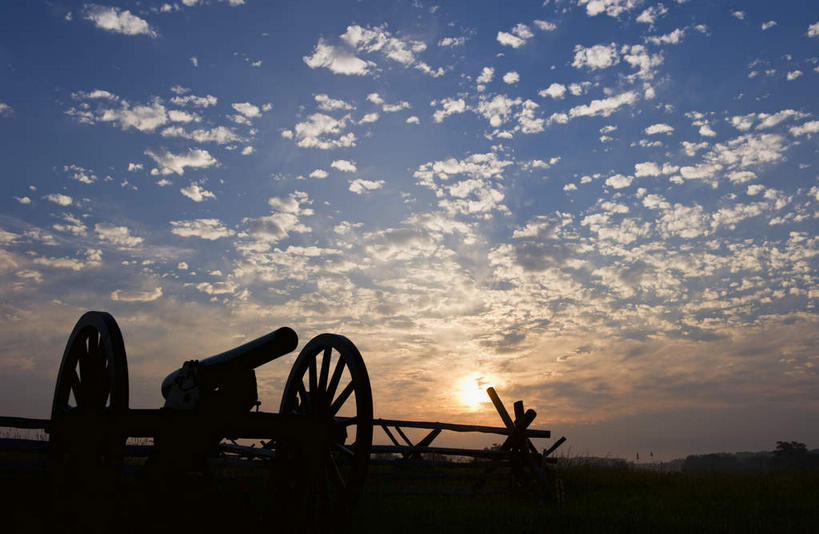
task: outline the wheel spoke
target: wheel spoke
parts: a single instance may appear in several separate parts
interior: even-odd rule
[[[332,347],[329,346],[325,348],[323,354],[319,382],[319,390],[326,390],[327,384],[327,380],[329,372],[329,367],[332,357]]]
[[[328,455],[329,463],[329,469],[330,479],[343,490],[346,486],[346,483],[342,474],[336,462],[332,455]]]
[[[346,401],[354,390],[354,382],[351,381],[342,391],[336,399],[332,404],[330,410],[330,414],[331,416],[336,414]]]
[[[316,405],[317,385],[317,378],[316,359],[316,355],[309,358],[308,372],[309,376],[309,391],[311,398],[313,404]]]
[[[331,378],[330,383],[327,389],[327,396],[328,400],[333,399],[336,390],[345,366],[344,358],[340,355]]]
[[[301,399],[301,403],[299,405],[302,409],[301,411],[303,412],[308,409],[310,405],[309,402],[309,396],[305,388],[303,380],[300,380],[298,386],[298,395]]]
[[[72,369],[71,381],[69,387],[71,393],[73,393],[77,406],[79,407],[81,403],[81,395],[80,391],[81,387],[81,383],[79,375],[77,373],[76,369]]]

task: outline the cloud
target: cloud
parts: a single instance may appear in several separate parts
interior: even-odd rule
[[[183,195],[189,198],[195,202],[202,202],[209,198],[216,198],[212,192],[208,191],[203,188],[197,183],[193,182],[187,187],[181,188],[180,191]]]
[[[97,180],[97,176],[93,172],[76,165],[72,164],[63,166],[64,172],[68,173],[72,179],[85,184],[92,184]]]
[[[121,129],[126,130],[133,128],[142,132],[151,132],[168,122],[169,118],[165,107],[159,98],[155,98],[148,104],[138,104],[134,105],[106,91],[97,90],[90,92],[78,92],[72,93],[72,99],[83,101],[79,107],[71,107],[64,113],[75,118],[81,123],[92,124],[103,122],[110,122],[118,125]],[[112,104],[119,103],[119,107],[108,107]],[[91,104],[95,104],[97,109],[90,110]]]
[[[351,120],[349,115],[338,119],[322,113],[315,113],[308,116],[307,120],[296,124],[294,128],[297,145],[304,148],[316,148],[325,150],[343,147],[351,147],[356,145],[356,135],[352,132],[342,133]]]
[[[376,122],[379,118],[380,117],[379,113],[375,112],[371,112],[373,113],[368,113],[363,116],[359,121],[358,124],[363,124]]]
[[[557,29],[557,24],[547,21],[539,20],[535,19],[533,22],[538,29],[542,31],[553,31]]]
[[[117,226],[106,223],[97,223],[94,228],[97,235],[100,239],[122,248],[133,248],[143,243],[143,238],[136,236],[132,236],[128,227],[124,226]]]
[[[792,81],[798,78],[803,75],[803,72],[799,70],[794,70],[796,71],[791,71],[787,73],[786,78],[787,81]]]
[[[625,105],[632,105],[637,102],[638,98],[636,91],[628,91],[618,95],[598,100],[592,100],[589,104],[577,106],[570,109],[568,117],[573,118],[583,116],[598,116],[607,117]]]
[[[808,29],[807,36],[811,38],[818,37],[819,37],[819,21],[817,21],[817,22],[810,25]]]
[[[161,131],[162,137],[175,137],[187,139],[195,141],[199,143],[206,143],[211,142],[219,144],[226,144],[246,141],[247,139],[237,134],[233,129],[223,126],[219,126],[209,129],[195,129],[190,131],[178,126],[170,126]]]
[[[14,114],[14,110],[7,104],[2,102],[0,102],[0,117],[9,117],[13,115]]]
[[[606,179],[605,184],[615,189],[621,189],[630,186],[633,180],[633,176],[628,176],[617,174]]]
[[[438,46],[443,47],[452,47],[463,46],[466,40],[466,37],[446,37],[439,40]]]
[[[801,125],[792,127],[789,130],[792,135],[797,136],[815,133],[819,132],[819,121],[810,121]]]
[[[111,300],[121,302],[137,302],[142,303],[155,301],[163,295],[163,291],[161,287],[157,287],[152,290],[130,290],[132,291],[118,289],[113,291],[110,296]]]
[[[49,194],[44,197],[47,200],[58,205],[63,206],[68,206],[72,204],[73,200],[70,196],[59,193],[52,193],[54,194]]]
[[[325,94],[316,94],[314,97],[315,101],[319,104],[318,108],[324,111],[347,110],[355,109],[355,107],[341,99],[334,99]],[[378,97],[377,93],[373,93],[367,97],[370,101],[370,96],[374,95]]]
[[[510,46],[513,48],[518,48],[524,45],[528,39],[532,38],[534,35],[526,24],[519,23],[512,28],[510,33],[501,31],[497,34],[496,39],[501,45]]]
[[[368,192],[382,188],[384,184],[384,180],[378,180],[372,181],[358,178],[349,182],[349,191],[360,195]]]
[[[653,25],[657,18],[667,14],[668,10],[663,4],[659,4],[655,6],[651,6],[647,8],[635,19],[637,22],[646,24]]]
[[[268,199],[268,204],[272,210],[271,215],[254,218],[247,218],[243,221],[248,227],[247,233],[257,242],[256,249],[260,243],[265,249],[271,244],[287,238],[291,232],[302,233],[311,232],[310,228],[305,225],[300,221],[301,217],[313,215],[313,209],[308,207],[312,202],[306,192],[296,191],[285,197],[272,197]]]
[[[738,10],[732,12],[731,15],[739,20],[744,20],[747,14],[743,11]]]
[[[553,83],[547,88],[539,91],[538,93],[542,98],[550,97],[554,99],[560,99],[564,98],[566,91],[566,86],[562,84],[558,83]]]
[[[314,169],[309,175],[310,178],[320,179],[324,179],[328,177],[329,176],[328,172],[322,169]]]
[[[579,69],[585,67],[591,70],[604,69],[618,64],[620,61],[616,43],[611,43],[608,45],[597,45],[587,48],[577,44],[574,49],[575,54],[572,66]]]
[[[345,160],[334,160],[330,166],[340,171],[345,172],[352,173],[357,172],[357,167],[355,163],[351,161]]]
[[[494,74],[494,69],[490,67],[483,67],[482,71],[476,80],[477,83],[481,84],[485,84],[489,83],[493,80]]]
[[[193,95],[188,95],[186,96],[176,96],[171,98],[171,103],[181,106],[191,105],[195,107],[205,108],[216,105],[218,102],[218,98],[212,95],[207,95],[202,97]]]
[[[226,228],[220,220],[215,218],[204,218],[202,219],[171,221],[171,233],[183,237],[196,237],[207,240],[215,240],[234,235],[235,231]]]
[[[233,109],[240,113],[242,115],[247,118],[256,118],[261,116],[261,111],[259,107],[247,102],[242,103],[234,103],[231,105]]]
[[[514,71],[506,73],[503,77],[504,83],[511,85],[518,83],[520,81],[520,77],[518,73]]]
[[[762,23],[761,28],[762,31],[765,31],[777,25],[777,22],[773,20],[769,20],[769,21]]]
[[[642,0],[578,0],[577,4],[581,6],[586,5],[586,12],[588,16],[595,16],[604,13],[611,17],[616,17],[625,12],[632,10],[642,3]]]
[[[92,21],[97,27],[110,32],[128,35],[147,35],[151,37],[157,37],[156,31],[144,20],[137,16],[132,14],[129,10],[121,10],[116,7],[109,7],[90,4],[85,7],[85,16],[86,20]]]
[[[312,68],[326,68],[337,74],[356,75],[369,75],[378,67],[374,61],[361,59],[355,54],[378,54],[405,67],[411,67],[433,77],[438,77],[444,74],[444,68],[433,69],[426,63],[418,59],[418,55],[427,49],[427,45],[421,41],[398,37],[386,30],[386,26],[365,27],[358,25],[347,26],[345,33],[339,37],[340,43],[336,45],[330,44],[321,37],[316,45],[313,54],[302,59]]]
[[[217,160],[210,155],[206,150],[200,149],[188,149],[187,153],[178,154],[174,154],[163,148],[152,149],[148,148],[144,153],[155,161],[159,167],[156,173],[164,175],[175,173],[180,175],[184,174],[185,167],[198,168],[205,168],[218,164]]]
[[[466,111],[466,104],[465,100],[461,98],[457,99],[449,98],[445,98],[439,101],[430,102],[432,106],[439,105],[441,109],[436,110],[433,114],[433,120],[437,123],[441,122],[450,115],[462,113]]]
[[[660,123],[656,123],[645,128],[643,132],[647,135],[668,134],[673,133],[674,128],[668,124]]]

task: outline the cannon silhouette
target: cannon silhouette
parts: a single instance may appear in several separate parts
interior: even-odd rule
[[[89,311],[80,318],[70,335],[61,362],[54,395],[49,433],[56,491],[104,494],[119,486],[127,438],[153,438],[154,445],[143,469],[144,478],[160,486],[173,483],[175,479],[206,470],[207,460],[223,439],[263,439],[272,459],[273,471],[286,497],[302,508],[322,507],[328,518],[346,513],[357,499],[366,478],[373,433],[372,395],[366,365],[354,344],[342,335],[322,334],[309,341],[300,352],[287,379],[278,414],[260,412],[254,369],[294,350],[299,342],[296,333],[286,326],[224,353],[197,361],[187,361],[163,381],[161,388],[166,405],[159,409],[129,409],[127,362],[123,339],[115,319],[106,312]]]

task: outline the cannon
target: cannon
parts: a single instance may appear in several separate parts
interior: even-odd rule
[[[156,487],[164,487],[183,477],[207,471],[207,461],[223,440],[261,439],[284,498],[293,500],[293,506],[324,514],[326,521],[347,513],[361,492],[366,476],[372,443],[373,425],[372,393],[366,367],[357,347],[347,338],[334,334],[321,334],[309,341],[299,354],[288,376],[278,413],[260,412],[254,369],[294,350],[298,344],[297,334],[286,326],[231,350],[204,359],[188,361],[164,379],[161,389],[166,404],[158,409],[129,409],[129,386],[126,356],[122,334],[114,318],[106,312],[89,311],[79,319],[68,339],[57,377],[49,429],[55,491],[103,497],[114,492],[121,482],[127,438],[151,438],[154,444],[140,475]]]

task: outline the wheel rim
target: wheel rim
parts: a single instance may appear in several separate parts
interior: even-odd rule
[[[355,345],[345,337],[333,334],[321,334],[310,341],[301,351],[290,373],[281,402],[280,413],[304,415],[320,419],[329,419],[345,426],[347,430],[345,439],[337,438],[325,453],[318,470],[318,499],[325,501],[317,506],[331,509],[335,514],[348,512],[361,493],[366,477],[372,443],[373,420],[372,395],[369,379],[364,361]]]
[[[126,356],[121,332],[114,318],[109,313],[92,311],[84,314],[76,324],[70,336],[65,349],[58,374],[52,408],[52,419],[58,419],[69,411],[77,409],[83,412],[99,414],[106,412],[120,413],[128,409],[128,380]]]

